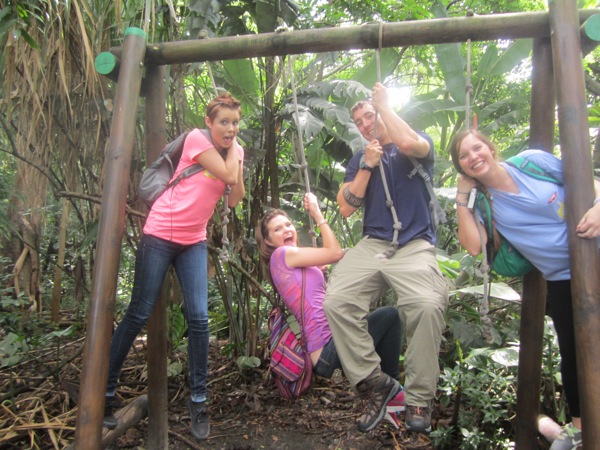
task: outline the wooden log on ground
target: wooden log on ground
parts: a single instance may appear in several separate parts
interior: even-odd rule
[[[101,444],[101,448],[106,448],[112,444],[130,428],[134,426],[148,415],[148,399],[147,395],[141,395],[131,402],[114,413],[114,414],[118,421],[117,427],[113,430],[103,429]],[[74,444],[70,444],[65,450],[74,450]]]

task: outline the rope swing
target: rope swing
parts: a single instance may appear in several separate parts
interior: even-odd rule
[[[221,261],[225,263],[229,261],[229,257],[228,248],[230,243],[228,239],[227,233],[229,221],[229,214],[231,211],[228,204],[228,199],[231,192],[231,186],[226,184],[223,197],[223,208],[220,214],[220,218],[222,233],[222,239],[221,237],[222,246],[219,252],[219,257]],[[209,62],[206,61],[207,70],[212,83],[213,88],[215,92],[215,98],[219,95],[218,91]]]
[[[296,124],[297,134],[297,148],[300,155],[300,164],[295,166],[299,169],[304,179],[307,194],[311,192],[310,187],[308,168],[303,143],[302,131],[298,105],[296,89],[294,76],[293,63],[293,58],[291,55],[288,59],[288,64],[290,75],[290,81],[295,112],[293,116]],[[316,234],[314,230],[315,223],[312,217],[309,213],[309,235],[311,236],[312,246],[317,247]]]
[[[411,178],[418,174],[422,178],[430,198],[429,207],[434,226],[436,227],[441,223],[446,223],[446,218],[444,210],[441,207],[435,194],[431,178],[420,162],[415,157],[405,156],[415,168],[407,175]],[[386,206],[390,209],[394,223],[393,226],[393,237],[389,248],[374,257],[384,259],[389,259],[395,254],[399,247],[398,238],[399,232],[402,228],[402,223],[399,221],[390,192],[383,165],[379,163],[379,168],[386,197]],[[380,21],[379,26],[379,40],[375,55],[376,59],[378,83],[382,82],[381,70],[380,53],[382,47],[383,25]],[[374,134],[374,138],[377,139],[377,131],[378,113],[376,109],[375,113]]]
[[[379,163],[379,168],[386,197],[386,205],[390,210],[394,221],[393,228],[394,229],[392,242],[391,242],[390,247],[383,252],[375,255],[376,258],[383,259],[390,259],[395,254],[399,247],[398,238],[399,232],[402,228],[402,223],[399,221],[389,189],[387,179],[383,165]],[[378,47],[376,50],[377,79],[380,84],[382,80],[381,72],[380,51],[382,47],[383,23],[380,21],[378,32]],[[377,140],[378,111],[375,109],[375,118],[373,132],[373,138]]]
[[[489,316],[489,297],[491,289],[490,272],[490,268],[487,259],[487,252],[483,227],[477,215],[476,207],[472,208],[473,217],[479,233],[482,251],[482,261],[480,267],[483,277],[483,295],[479,309],[479,314],[482,325],[482,332],[484,340],[488,343],[493,343],[493,337],[491,331],[492,325]],[[473,93],[473,87],[471,83],[471,39],[467,39],[467,46],[466,84],[465,89],[465,128],[468,130],[477,128],[476,118],[473,121],[473,125],[471,125],[471,115],[470,100]],[[488,236],[488,239],[494,239],[494,236]],[[477,193],[471,193],[472,197]],[[471,204],[471,198],[468,203]]]

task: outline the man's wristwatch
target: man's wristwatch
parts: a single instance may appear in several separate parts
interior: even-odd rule
[[[360,164],[359,169],[361,169],[369,171],[369,172],[373,172],[374,168],[370,166],[363,161]]]

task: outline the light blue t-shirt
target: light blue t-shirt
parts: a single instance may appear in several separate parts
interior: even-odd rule
[[[513,178],[519,190],[518,195],[489,188],[493,203],[493,215],[497,230],[526,258],[541,272],[546,280],[566,280],[571,278],[569,257],[567,224],[565,216],[563,185],[537,179],[506,163],[501,163]],[[541,150],[527,150],[519,154],[533,162],[562,183],[562,162],[551,154]]]

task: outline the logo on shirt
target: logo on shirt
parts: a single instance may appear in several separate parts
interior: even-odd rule
[[[556,205],[557,206],[556,211],[558,216],[563,220],[565,220],[564,202],[561,202]],[[551,196],[548,201],[548,205],[552,205],[556,200],[558,197],[558,193],[556,190]]]

